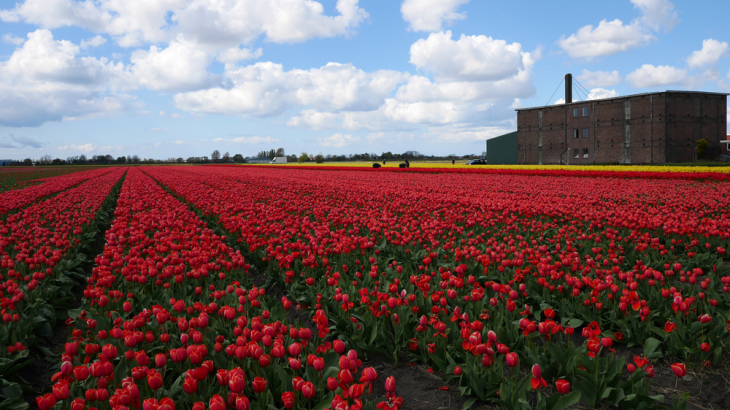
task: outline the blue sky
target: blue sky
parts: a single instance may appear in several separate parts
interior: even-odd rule
[[[726,28],[730,3],[653,0],[536,2],[532,1],[406,0],[402,1],[312,0],[83,0],[0,0],[0,158],[67,157],[82,154],[137,155],[157,159],[209,155],[214,150],[253,156],[260,150],[283,147],[288,154],[301,152],[331,154],[399,152],[415,150],[428,155],[478,153],[484,150],[484,140],[515,129],[515,108],[560,103],[562,88],[550,98],[566,72],[570,72],[590,93],[590,99],[669,89],[730,92],[730,32]]]

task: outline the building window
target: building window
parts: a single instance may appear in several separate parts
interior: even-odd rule
[[[589,152],[588,148],[584,148],[583,151],[583,158],[588,158],[588,152]]]
[[[583,138],[588,138],[589,134],[589,130],[588,128],[584,128],[583,131]]]
[[[574,108],[573,111],[573,117],[579,117],[579,108]]]
[[[580,149],[576,148],[574,150],[574,158],[579,158],[579,150]]]
[[[582,115],[583,117],[587,117],[588,115],[588,107],[583,107]]]
[[[579,129],[574,129],[573,134],[573,138],[575,139],[579,138]]]

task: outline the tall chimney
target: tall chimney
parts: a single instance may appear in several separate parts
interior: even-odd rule
[[[572,74],[569,73],[565,75],[565,103],[567,104],[572,103]]]

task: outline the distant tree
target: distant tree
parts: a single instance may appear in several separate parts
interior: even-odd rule
[[[176,160],[177,163],[183,163],[184,161],[185,160],[181,157],[178,157]]]
[[[135,164],[140,162],[140,159],[138,155],[134,155],[131,157],[131,161],[128,162],[135,163]]]
[[[78,162],[82,164],[87,162],[88,161],[86,156],[82,154],[78,156]]]
[[[32,166],[33,162],[32,159],[28,158],[27,157],[24,161],[23,159],[23,165],[28,166]]]
[[[51,156],[46,154],[40,158],[39,162],[44,165],[50,164],[52,160],[52,158]]]
[[[277,157],[286,156],[284,148],[278,148],[276,151],[276,155]]]
[[[287,156],[287,161],[290,162],[298,162],[298,157],[294,154]]]
[[[223,155],[222,160],[222,162],[226,163],[230,162],[230,156],[229,152],[225,152]]]
[[[204,163],[208,163],[209,162],[209,158],[206,156],[204,156],[199,160]]]
[[[104,156],[104,158],[106,163],[110,163],[115,160],[114,159],[111,155],[108,155]]]
[[[214,150],[212,154],[211,153],[211,158],[214,162],[218,162],[220,160],[221,156],[220,152],[218,150]]]
[[[302,152],[300,156],[297,158],[297,162],[300,163],[308,162],[310,160],[309,156],[306,152]]]
[[[198,158],[196,157],[191,157],[187,158],[186,162],[189,163],[194,163],[198,162]]]
[[[707,147],[709,146],[709,142],[705,139],[701,139],[696,142],[697,152],[697,158],[701,159],[704,158],[704,153]]]
[[[126,163],[127,161],[126,157],[125,156],[121,156],[116,159],[117,164],[118,163]]]
[[[244,161],[244,159],[242,155],[240,154],[235,154],[233,157],[233,161],[237,163],[243,163]]]
[[[315,158],[314,157],[316,163],[323,163],[324,161],[324,156],[320,153],[316,155]]]

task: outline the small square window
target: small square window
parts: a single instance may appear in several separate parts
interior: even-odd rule
[[[587,117],[588,115],[588,107],[583,107],[582,115],[583,117]]]
[[[579,108],[574,108],[573,111],[573,117],[579,117]]]
[[[589,152],[588,148],[584,148],[583,151],[583,158],[588,158],[588,152]]]
[[[579,158],[579,150],[580,149],[576,148],[574,150],[574,158]]]
[[[589,134],[589,130],[588,128],[584,128],[583,131],[583,138],[588,138]]]
[[[575,139],[579,138],[579,129],[574,129],[573,134],[573,138]]]

